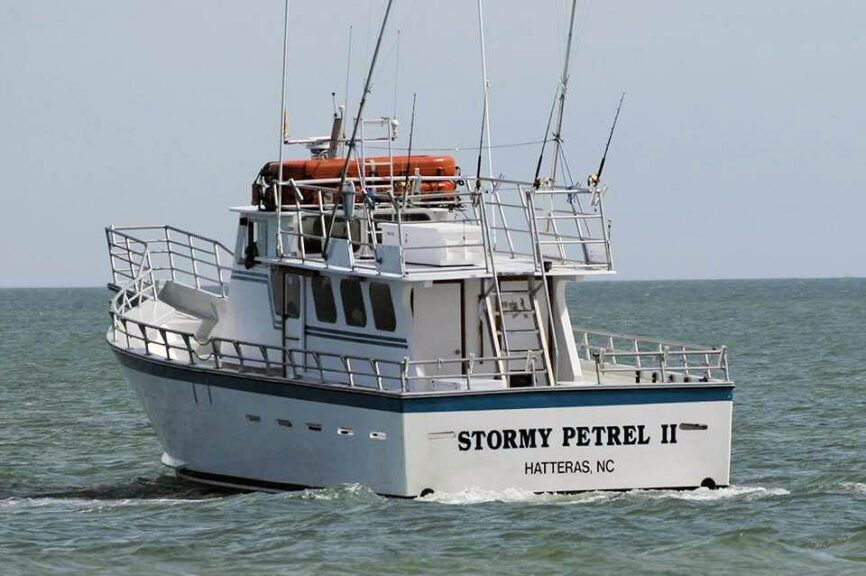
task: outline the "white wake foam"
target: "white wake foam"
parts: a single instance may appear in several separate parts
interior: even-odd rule
[[[436,493],[420,498],[419,501],[453,505],[479,504],[493,502],[565,505],[572,504],[592,504],[624,499],[641,499],[652,500],[667,499],[691,501],[712,501],[734,499],[744,499],[748,500],[789,495],[789,491],[783,488],[770,488],[759,486],[731,486],[717,489],[700,488],[692,490],[635,490],[622,492],[606,491],[596,491],[568,494],[535,493],[529,490],[515,489],[507,489],[498,491],[475,488],[453,493]]]
[[[866,483],[858,482],[842,482],[840,485],[845,492],[861,495],[866,495]]]

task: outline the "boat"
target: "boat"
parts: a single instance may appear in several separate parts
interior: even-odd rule
[[[602,165],[586,184],[564,184],[549,176],[521,180],[482,174],[464,176],[454,157],[392,154],[398,124],[394,118],[365,119],[363,98],[350,136],[343,133],[344,111],[334,115],[330,136],[291,141],[282,133],[279,160],[267,163],[254,178],[250,204],[231,208],[237,222],[232,246],[174,226],[109,226],[105,231],[111,267],[110,325],[105,337],[130,387],[137,394],[163,448],[162,462],[183,479],[243,489],[282,490],[356,483],[387,496],[414,497],[472,489],[559,492],[602,490],[714,488],[729,485],[733,392],[726,347],[694,345],[573,326],[585,311],[568,305],[567,287],[579,280],[614,274]],[[282,159],[283,143],[307,146],[309,159]],[[366,156],[372,141],[387,143],[388,155]]]

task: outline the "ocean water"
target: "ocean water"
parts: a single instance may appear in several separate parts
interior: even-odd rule
[[[866,574],[866,279],[824,280],[672,282],[588,282],[575,284],[569,292],[574,324],[706,344],[728,344],[736,383],[731,488],[716,490],[538,495],[516,491],[439,494],[412,501],[382,498],[360,485],[281,494],[219,492],[178,481],[158,463],[162,450],[102,338],[108,319],[105,289],[0,290],[0,574],[550,574]]]

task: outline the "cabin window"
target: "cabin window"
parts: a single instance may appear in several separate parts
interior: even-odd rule
[[[337,314],[331,281],[329,277],[325,276],[317,276],[312,279],[312,288],[314,304],[317,319],[322,322],[332,323],[336,322]]]
[[[369,287],[371,304],[375,326],[378,330],[389,331],[394,331],[396,327],[396,319],[389,285],[384,283],[375,282],[371,282]]]
[[[297,319],[300,315],[300,296],[301,280],[299,276],[288,273],[278,268],[271,269],[271,283],[274,308],[277,314],[287,318]]]
[[[341,295],[346,323],[351,326],[364,327],[367,322],[366,312],[363,299],[361,284],[359,280],[355,279],[343,279],[340,285],[341,291]]]

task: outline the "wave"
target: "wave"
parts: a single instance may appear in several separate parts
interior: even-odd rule
[[[631,499],[660,500],[664,499],[708,502],[735,499],[751,500],[764,498],[785,496],[791,493],[787,490],[779,487],[771,488],[759,486],[732,486],[715,489],[701,488],[690,490],[641,490],[619,491],[594,491],[571,494],[541,493],[518,489],[508,489],[497,491],[480,489],[476,488],[454,493],[435,493],[418,499],[420,501],[454,505],[477,504],[493,502],[543,504],[589,504]]]
[[[844,492],[849,493],[860,495],[866,495],[866,483],[860,482],[841,482],[840,486]]]
[[[34,504],[53,501],[100,502],[112,502],[127,503],[137,501],[185,501],[206,500],[230,494],[238,493],[238,491],[188,482],[171,475],[163,475],[155,478],[137,478],[133,480],[116,484],[103,484],[90,487],[82,486],[75,486],[59,488],[33,489],[4,489],[0,488],[0,503],[7,506],[23,501],[27,501]]]
[[[355,483],[349,483],[337,486],[324,488],[310,488],[297,491],[282,492],[281,494],[284,498],[291,499],[299,499],[325,501],[336,500],[356,500],[369,501],[384,500],[384,497],[378,495],[371,489],[361,484]]]

